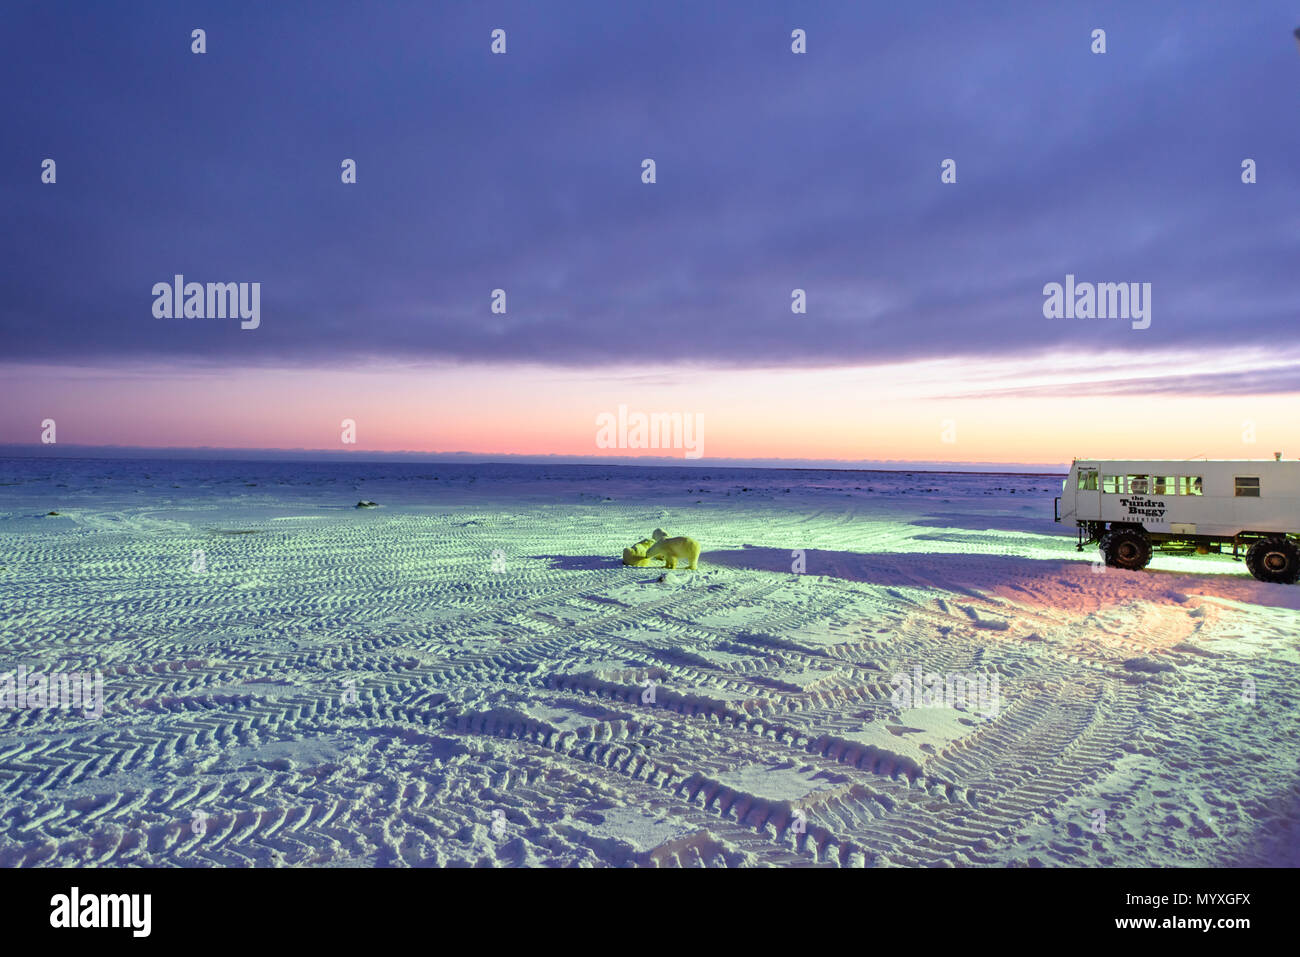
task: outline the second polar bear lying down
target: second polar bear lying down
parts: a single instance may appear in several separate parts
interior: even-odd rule
[[[654,543],[645,553],[646,561],[656,559],[664,561],[666,569],[674,569],[680,559],[688,562],[688,567],[693,570],[697,568],[701,545],[696,541],[688,537],[677,537],[669,538],[662,529],[655,529],[652,535]]]

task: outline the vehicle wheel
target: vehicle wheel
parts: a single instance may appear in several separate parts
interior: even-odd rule
[[[1246,563],[1253,577],[1261,581],[1288,584],[1294,584],[1300,577],[1300,549],[1289,539],[1279,537],[1256,541],[1247,552]]]
[[[1105,562],[1109,566],[1132,570],[1140,570],[1146,567],[1152,557],[1152,548],[1150,540],[1144,531],[1127,528],[1112,531],[1103,537],[1100,546]]]

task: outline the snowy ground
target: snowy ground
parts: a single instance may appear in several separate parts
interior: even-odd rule
[[[97,721],[68,708],[0,709],[0,864],[630,865],[1230,865],[1300,863],[1298,587],[1255,583],[1230,557],[1157,557],[1147,572],[1099,571],[1050,516],[1060,477],[697,470],[85,463],[0,463],[0,671],[101,671],[105,712]],[[894,675],[997,676],[997,708],[895,707]],[[697,572],[621,567],[617,555],[656,526],[698,538],[705,549]]]

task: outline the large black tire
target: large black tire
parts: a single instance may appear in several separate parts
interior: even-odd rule
[[[1293,584],[1300,578],[1300,549],[1289,539],[1281,537],[1256,541],[1247,552],[1246,563],[1251,574],[1258,580],[1272,583]]]
[[[1130,570],[1140,570],[1146,567],[1152,556],[1152,546],[1150,540],[1143,530],[1130,528],[1122,528],[1108,532],[1103,536],[1099,544],[1106,565]]]

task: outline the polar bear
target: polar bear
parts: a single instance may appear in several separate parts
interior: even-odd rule
[[[629,548],[624,548],[622,561],[624,565],[640,567],[648,564],[646,557],[647,551],[657,543],[652,539],[645,539]]]
[[[645,554],[646,560],[660,560],[664,562],[667,569],[675,569],[678,560],[687,560],[689,569],[696,570],[701,547],[698,542],[688,537],[666,538],[661,530],[655,529],[655,543]]]

